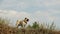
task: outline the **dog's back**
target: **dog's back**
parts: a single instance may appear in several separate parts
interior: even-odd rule
[[[24,21],[18,20],[17,20],[16,24],[17,26],[21,26],[23,22]]]

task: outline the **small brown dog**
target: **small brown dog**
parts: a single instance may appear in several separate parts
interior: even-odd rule
[[[16,24],[18,29],[19,26],[24,27],[25,27],[25,26],[29,20],[30,19],[26,18],[23,20],[17,20]]]

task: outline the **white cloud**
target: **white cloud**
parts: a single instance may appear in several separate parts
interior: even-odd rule
[[[59,16],[57,16],[55,15],[60,14],[60,12],[55,10],[48,10],[44,11],[37,11],[35,12],[35,16],[39,19],[41,19],[43,21],[49,21],[47,22],[52,21],[56,21],[57,20]]]
[[[41,10],[35,12],[36,15],[44,16],[48,16],[49,15],[47,11],[39,11]]]
[[[14,16],[18,13],[17,12],[12,10],[13,11],[5,10],[0,10],[0,15],[5,16]]]
[[[60,11],[58,10],[48,9],[48,12],[52,14],[60,14]]]
[[[29,17],[31,15],[26,12],[20,12],[12,10],[0,10],[0,15],[6,16],[15,17],[19,17],[17,18],[24,17]]]

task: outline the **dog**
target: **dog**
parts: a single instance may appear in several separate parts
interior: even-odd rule
[[[19,26],[24,27],[25,27],[27,23],[29,20],[28,18],[24,18],[24,20],[17,20],[16,24],[18,29]]]

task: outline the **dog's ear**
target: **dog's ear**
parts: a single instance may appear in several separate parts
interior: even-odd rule
[[[26,16],[25,19],[27,19]]]

